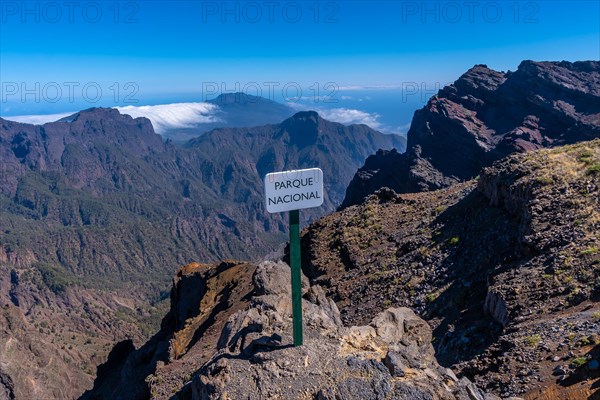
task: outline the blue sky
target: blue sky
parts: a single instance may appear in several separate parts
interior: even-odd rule
[[[258,85],[267,98],[270,86],[276,99],[282,99],[285,84],[294,93],[296,84],[303,88],[303,96],[314,96],[327,94],[326,84],[332,82],[340,89],[333,94],[339,99],[347,88],[357,89],[365,86],[400,87],[407,83],[431,85],[449,83],[474,64],[482,63],[499,70],[514,70],[522,59],[547,60],[569,60],[600,59],[600,1],[340,1],[259,1],[255,2],[167,1],[84,1],[75,3],[66,1],[0,2],[0,78],[2,93],[0,112],[2,116],[68,111],[99,98],[93,105],[158,104],[162,102],[197,101],[216,84],[227,90],[246,87],[253,95]],[[23,100],[24,89],[31,91]],[[68,98],[71,89],[74,99]]]

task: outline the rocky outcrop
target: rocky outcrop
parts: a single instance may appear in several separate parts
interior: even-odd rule
[[[380,152],[370,157],[353,179],[341,208],[360,203],[367,196],[383,186],[387,186],[400,193],[434,190],[475,177],[483,167],[511,153],[563,145],[600,137],[600,63],[596,61],[574,62],[543,62],[523,61],[515,72],[497,72],[484,65],[476,65],[451,85],[445,87],[429,100],[426,106],[415,113],[408,135],[407,152],[402,155]]]
[[[487,294],[483,306],[484,312],[492,317],[496,321],[505,326],[509,323],[508,312],[505,300],[503,298],[500,293],[490,290]]]
[[[192,399],[246,398],[251,399],[298,399],[303,398],[332,399],[375,399],[384,398],[405,399],[436,398],[443,399],[462,398],[491,399],[495,397],[483,393],[467,380],[458,380],[451,371],[438,365],[434,357],[429,326],[407,308],[388,309],[374,318],[369,325],[346,328],[342,325],[337,307],[334,302],[326,298],[322,289],[318,285],[307,288],[303,305],[305,332],[305,341],[302,347],[292,347],[290,279],[289,267],[282,263],[264,263],[259,265],[254,276],[255,292],[262,294],[253,298],[248,309],[238,312],[230,317],[221,334],[219,349],[191,381]]]
[[[94,400],[99,399],[127,399],[168,398],[182,387],[196,368],[203,363],[216,351],[220,333],[229,316],[246,307],[253,293],[252,279],[257,265],[229,260],[215,264],[190,263],[181,268],[174,277],[170,298],[170,307],[161,324],[161,329],[139,348],[135,349],[128,342],[123,342],[114,347],[106,363],[99,366],[93,388],[84,393],[82,399]]]
[[[3,400],[14,400],[16,397],[14,391],[14,384],[11,377],[6,373],[0,369],[0,398]]]
[[[337,305],[327,297],[320,286],[312,285],[303,277],[304,346],[292,347],[291,283],[289,266],[281,261],[268,261],[257,265],[231,262],[214,265],[192,264],[183,267],[175,277],[171,298],[171,309],[163,321],[161,331],[138,350],[131,350],[126,343],[112,351],[109,362],[101,367],[93,389],[84,395],[83,399],[140,399],[150,397],[154,399],[279,399],[428,399],[494,400],[498,397],[483,392],[466,378],[458,379],[453,372],[437,363],[431,343],[432,333],[429,325],[408,308],[390,308],[379,313],[367,325],[346,327],[342,323]],[[187,345],[181,346],[181,337],[187,337]]]

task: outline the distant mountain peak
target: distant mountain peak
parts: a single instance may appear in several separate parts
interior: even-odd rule
[[[299,120],[311,120],[315,122],[315,124],[318,120],[322,119],[316,111],[309,110],[307,111],[302,111],[298,112],[291,117],[290,119]]]
[[[282,132],[287,132],[290,136],[290,141],[300,147],[304,147],[315,143],[319,135],[319,125],[321,125],[324,120],[314,111],[302,111],[295,114],[291,117],[282,122],[281,126]]]
[[[127,114],[121,114],[119,110],[115,108],[93,107],[78,112],[71,115],[58,120],[57,122],[66,122],[71,123],[80,120],[116,120],[120,121],[129,120],[136,120],[138,119],[150,122],[147,118],[144,117],[134,118]]]
[[[296,113],[292,116],[281,123],[281,125],[286,127],[289,126],[305,125],[306,126],[316,126],[324,121],[319,115],[316,111],[301,111]]]
[[[252,95],[242,92],[236,92],[234,93],[223,93],[215,98],[207,101],[210,103],[218,105],[227,105],[236,104],[245,105],[255,103],[276,103],[269,99],[260,96],[256,96]]]

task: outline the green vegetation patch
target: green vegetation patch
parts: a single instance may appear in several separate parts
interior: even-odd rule
[[[583,256],[596,254],[600,251],[599,250],[597,247],[593,246],[582,251],[580,254]]]
[[[77,284],[81,284],[80,279],[62,268],[45,262],[36,262],[33,266],[40,272],[43,282],[50,290],[56,294],[64,292],[67,287]]]
[[[526,344],[533,347],[537,346],[540,341],[541,341],[541,337],[539,334],[535,334],[535,335],[528,336],[524,339]]]
[[[591,164],[593,162],[593,158],[594,154],[591,150],[587,149],[586,149],[579,153],[577,160],[587,165]]]
[[[574,367],[578,368],[586,364],[588,360],[587,359],[586,357],[578,357],[574,359],[573,359],[571,363]]]
[[[459,237],[453,237],[449,239],[448,243],[451,245],[457,245],[459,243],[460,239]]]
[[[600,163],[597,163],[591,166],[586,170],[586,174],[589,175],[600,175]]]

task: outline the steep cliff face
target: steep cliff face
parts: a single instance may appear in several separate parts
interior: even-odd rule
[[[515,72],[502,73],[490,69],[483,65],[477,65],[468,71],[453,84],[446,87],[430,99],[425,107],[415,113],[408,135],[407,151],[402,157],[383,152],[370,157],[365,165],[358,171],[348,189],[342,208],[356,203],[385,185],[401,193],[407,193],[437,189],[475,177],[483,167],[514,152],[523,152],[541,148],[568,144],[600,137],[600,63],[595,61],[577,62],[543,62],[523,61]]]
[[[430,399],[493,400],[498,398],[482,391],[466,378],[458,379],[452,371],[437,364],[431,342],[432,332],[428,325],[407,308],[390,308],[375,316],[366,326],[343,327],[337,305],[323,293],[321,286],[310,286],[307,279],[303,278],[305,342],[301,347],[292,347],[291,293],[290,270],[287,264],[279,261],[256,264],[229,262],[213,265],[189,264],[177,273],[171,295],[171,308],[158,334],[137,351],[126,345],[117,346],[110,361],[99,368],[94,388],[84,395],[83,399],[139,399],[151,397],[155,399],[325,399]],[[128,347],[129,353],[117,355],[124,347]]]
[[[340,307],[342,320],[347,324],[367,323],[372,316],[390,306],[409,307],[428,320],[434,330],[436,354],[442,365],[452,366],[484,387],[504,396],[519,394],[531,399],[544,398],[587,399],[598,395],[599,320],[600,270],[600,139],[572,145],[534,151],[507,157],[482,170],[479,179],[435,191],[399,195],[388,188],[382,188],[364,202],[323,218],[311,225],[303,234],[303,268],[313,283],[323,285]]]

